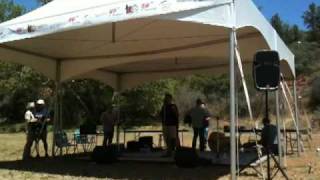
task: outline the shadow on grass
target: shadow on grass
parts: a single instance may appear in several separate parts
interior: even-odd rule
[[[229,173],[229,167],[207,166],[202,166],[190,169],[179,168],[172,164],[141,163],[120,161],[113,164],[105,165],[97,164],[88,159],[71,157],[55,157],[57,158],[41,159],[26,161],[18,160],[20,161],[4,161],[0,162],[0,169],[35,172],[36,173],[44,173],[60,175],[66,175],[82,177],[104,178],[123,179],[217,179]]]

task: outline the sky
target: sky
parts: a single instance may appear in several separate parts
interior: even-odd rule
[[[296,24],[302,29],[306,29],[305,28],[302,17],[303,13],[303,12],[307,10],[309,5],[313,2],[317,4],[318,5],[320,5],[320,0],[253,0],[258,7],[261,7],[261,10],[265,17],[269,19],[275,14],[278,13],[283,21],[291,25]],[[36,0],[14,0],[14,2],[23,5],[29,10],[36,9],[39,5]]]
[[[258,7],[261,7],[261,10],[265,17],[269,19],[275,14],[278,13],[283,21],[291,25],[296,24],[301,28],[303,29],[307,28],[304,25],[303,19],[300,17],[304,14],[302,13],[307,10],[309,5],[313,2],[318,5],[320,5],[320,0],[253,0]]]

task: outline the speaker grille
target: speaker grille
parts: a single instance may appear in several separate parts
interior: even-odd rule
[[[275,51],[260,51],[255,54],[253,66],[253,74],[255,85],[255,87],[259,90],[277,90],[279,85],[280,79],[280,62],[278,53]]]

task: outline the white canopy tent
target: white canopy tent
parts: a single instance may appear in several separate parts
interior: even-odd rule
[[[50,3],[18,18],[0,24],[0,60],[27,65],[57,82],[57,93],[61,82],[73,79],[84,78],[90,78],[98,80],[107,84],[119,91],[137,86],[145,82],[164,78],[182,76],[198,73],[214,74],[227,72],[229,66],[230,80],[230,100],[231,136],[235,137],[235,96],[234,80],[235,38],[245,67],[250,68],[254,53],[258,50],[265,49],[270,49],[278,51],[281,59],[281,71],[286,79],[295,79],[294,56],[286,46],[269,23],[261,14],[251,0],[219,0],[197,1],[162,0],[55,0]],[[235,158],[235,139],[231,137],[231,157]],[[59,92],[57,95],[57,102],[56,109],[59,115],[54,117],[57,123],[61,115],[59,108]],[[231,167],[233,177],[235,177],[235,164],[233,161]]]

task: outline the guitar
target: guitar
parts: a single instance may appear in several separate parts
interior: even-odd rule
[[[49,119],[48,116],[47,112],[43,110],[44,111],[36,112],[35,114],[35,118],[38,119],[38,123],[41,125],[39,125],[40,129],[39,134],[43,134],[42,133],[46,127],[48,120]]]

